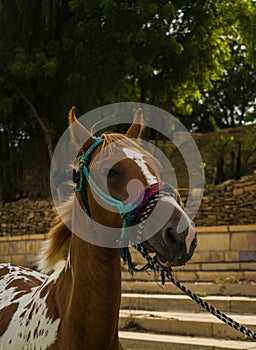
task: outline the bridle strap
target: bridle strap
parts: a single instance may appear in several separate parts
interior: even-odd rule
[[[92,153],[98,146],[104,142],[104,139],[95,138],[95,142],[90,146],[86,153],[78,157],[78,171],[74,170],[73,179],[77,185],[76,192],[80,192],[83,206],[89,216],[91,216],[87,199],[83,184],[85,178],[86,179],[91,189],[107,204],[117,209],[123,221],[122,232],[120,238],[120,247],[124,246],[125,248],[129,245],[128,232],[128,227],[130,227],[137,217],[150,202],[151,204],[151,209],[147,216],[149,215],[156,203],[161,192],[167,193],[172,196],[177,200],[176,192],[172,186],[166,183],[161,182],[157,182],[146,187],[138,193],[138,194],[130,203],[126,204],[119,200],[112,197],[106,193],[99,187],[90,174],[89,165]],[[142,229],[140,229],[139,239],[142,241]],[[128,255],[127,250],[121,255]],[[143,221],[147,218],[143,214]]]

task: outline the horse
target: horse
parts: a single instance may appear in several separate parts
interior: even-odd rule
[[[69,121],[73,143],[80,146],[83,141],[77,160],[74,164],[74,195],[66,206],[60,222],[50,230],[40,256],[39,271],[4,263],[0,265],[0,350],[75,350],[79,349],[94,350],[123,350],[118,334],[118,327],[121,293],[121,277],[120,250],[117,245],[112,247],[94,243],[73,232],[74,207],[79,205],[83,212],[88,211],[82,220],[82,227],[85,232],[91,231],[89,237],[96,237],[101,234],[91,220],[107,228],[116,228],[120,241],[127,239],[127,228],[131,228],[131,234],[136,234],[136,223],[140,223],[145,207],[141,207],[141,199],[147,191],[147,197],[156,197],[160,185],[166,187],[160,182],[159,165],[157,160],[143,149],[136,140],[140,137],[143,126],[141,108],[136,111],[132,123],[125,134],[111,133],[104,133],[98,138],[94,138],[91,134],[77,119],[74,106],[69,113]],[[166,190],[165,195],[158,198],[160,210],[172,213],[166,222],[153,236],[139,242],[144,248],[155,254],[162,263],[170,266],[185,264],[192,256],[196,246],[196,228],[190,220],[173,192]],[[126,208],[139,196],[140,200],[136,205],[137,210],[136,217],[129,218],[129,210],[124,214],[112,209],[113,203]],[[92,171],[98,178],[92,187]],[[113,167],[106,170],[109,165],[116,156]],[[92,165],[97,157],[94,172]],[[127,186],[135,179],[134,186]],[[183,222],[182,230],[177,228]],[[100,182],[101,176],[105,180]],[[103,157],[97,158],[102,153]]]

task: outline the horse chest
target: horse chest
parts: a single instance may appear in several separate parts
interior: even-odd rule
[[[25,349],[30,350],[46,350],[55,342],[60,321],[58,318],[51,313],[50,306],[48,298],[51,286],[55,281],[55,276],[49,277],[30,270],[5,264],[0,266],[0,350],[21,350]]]

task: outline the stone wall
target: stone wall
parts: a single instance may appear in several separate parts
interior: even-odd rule
[[[239,226],[198,227],[198,246],[191,260],[184,267],[175,267],[174,271],[177,277],[182,281],[224,281],[229,278],[232,282],[245,281],[256,281],[256,225],[241,225]],[[12,236],[6,237],[0,237],[0,262],[9,262],[14,264],[32,267],[36,266],[37,255],[41,247],[41,243],[47,238],[44,234],[36,234],[32,235]],[[133,259],[141,265],[146,263],[138,252],[133,251]],[[136,273],[134,278],[141,279],[149,278],[147,273]],[[127,272],[127,266],[123,269]],[[154,274],[150,275],[154,278]]]
[[[20,236],[14,236],[0,237],[0,262],[6,262],[22,266],[33,267],[37,265],[37,257],[40,250],[42,242],[46,239],[46,234],[40,234],[26,235],[28,234]]]
[[[53,204],[51,200],[47,200],[31,199],[25,198],[17,201],[11,202],[0,202],[0,236],[10,236],[28,234],[47,233],[49,229],[55,225],[57,221],[56,217],[57,215]]]
[[[197,226],[239,225],[256,224],[256,171],[252,175],[243,177],[239,180],[229,180],[221,184],[216,186],[212,189],[206,189],[203,198],[199,211],[194,220]],[[14,202],[0,202],[0,236],[42,233],[47,233],[49,229],[57,223],[55,207],[50,199],[46,200],[32,199],[25,198]],[[183,201],[186,202],[188,189],[180,189],[180,191]]]
[[[256,224],[256,171],[252,175],[246,176],[237,181],[233,180],[229,180],[221,184],[216,186],[212,189],[206,189],[203,198],[199,211],[194,220],[197,226],[239,225]],[[47,233],[49,229],[55,225],[57,221],[54,206],[51,200],[30,199],[26,198],[13,202],[0,202],[0,236],[42,233]],[[180,189],[180,191],[183,201],[186,202],[188,189]]]
[[[240,180],[228,180],[221,184],[211,189],[205,189],[204,194],[200,208],[194,220],[197,226],[225,225],[237,225],[256,224],[256,171],[251,175],[242,177]],[[186,202],[187,190],[180,190],[181,194],[184,201]]]
[[[239,283],[239,281],[252,282],[256,283],[256,225],[241,225],[237,226],[222,226],[198,227],[198,243],[197,248],[191,260],[184,266],[173,268],[174,273],[177,278],[182,281],[192,281],[199,282],[206,281],[220,283]],[[136,260],[141,266],[144,262],[137,251],[133,251],[134,262]],[[142,272],[137,278],[145,278]]]

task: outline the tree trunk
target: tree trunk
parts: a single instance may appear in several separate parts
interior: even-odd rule
[[[15,90],[25,103],[27,104],[33,115],[36,119],[38,123],[42,129],[45,135],[45,142],[47,146],[50,162],[53,156],[53,148],[52,139],[50,133],[45,124],[43,121],[42,117],[39,114],[37,110],[33,104],[22,92],[15,84],[14,87]]]

